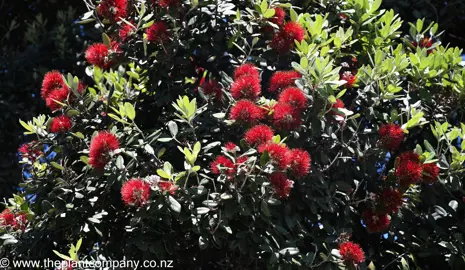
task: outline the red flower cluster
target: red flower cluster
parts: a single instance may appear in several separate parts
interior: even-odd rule
[[[62,74],[58,71],[50,71],[52,72],[47,72],[44,77],[42,84],[41,93],[42,98],[45,100],[50,94],[52,92],[59,89],[66,89],[68,88],[64,82]]]
[[[308,102],[308,100],[303,91],[298,88],[294,87],[289,87],[284,90],[279,96],[278,101],[280,103],[284,103],[290,105],[294,110],[298,111],[302,111],[307,108]]]
[[[301,74],[299,72],[295,71],[278,71],[273,74],[270,80],[268,90],[271,92],[280,92],[284,89],[288,87],[294,86],[295,80],[301,78]]]
[[[122,41],[124,41],[125,40],[136,32],[136,29],[132,26],[134,25],[132,21],[130,22],[132,25],[125,23],[124,22],[119,31],[119,36]]]
[[[69,131],[72,125],[72,121],[68,116],[62,115],[60,116],[59,116],[52,118],[50,126],[50,132],[55,133],[65,132]]]
[[[63,106],[56,102],[65,103],[68,99],[68,95],[72,93],[69,88],[66,84],[61,73],[57,71],[52,71],[45,74],[42,84],[41,93],[42,98],[45,100],[47,107],[54,111],[59,109]],[[85,86],[81,83],[79,83],[78,91],[81,93],[85,91]]]
[[[279,7],[275,7],[274,9],[275,13],[273,17],[269,19],[269,21],[279,26],[280,28],[284,23],[284,19],[286,15],[285,11],[281,8]]]
[[[273,186],[275,190],[275,194],[276,194],[278,198],[287,198],[289,195],[294,183],[291,179],[290,181],[285,174],[281,172],[273,172],[270,177],[270,181]]]
[[[42,151],[37,149],[38,147],[38,142],[36,141],[32,141],[28,143],[25,143],[19,147],[18,151],[23,158],[31,159],[32,163],[33,162],[44,153]]]
[[[336,111],[336,109],[340,109],[345,107],[345,106],[342,100],[338,99],[336,99],[336,103],[335,103],[331,105],[331,109],[330,114],[335,115],[343,116],[342,114]]]
[[[244,64],[236,68],[234,74],[234,79],[236,80],[242,77],[247,76],[258,78],[260,77],[259,71],[257,69],[253,64],[247,63],[248,64]]]
[[[401,187],[407,187],[417,182],[421,179],[422,175],[423,166],[420,162],[420,156],[413,152],[404,152],[397,157],[396,162],[396,168],[394,174],[397,178]]]
[[[279,169],[284,170],[287,168],[290,163],[288,152],[290,150],[284,145],[271,142],[265,143],[258,147],[258,151],[261,153],[267,151],[269,156],[272,163],[276,165]]]
[[[260,95],[261,91],[260,79],[258,77],[252,76],[243,76],[235,80],[231,87],[231,94],[233,98],[237,100],[240,99],[246,99],[255,100]]]
[[[273,126],[281,130],[290,130],[295,129],[300,126],[301,122],[301,116],[298,110],[292,106],[288,104],[284,103],[277,103],[273,108]]]
[[[436,163],[425,163],[427,164],[423,164],[423,169],[422,173],[423,177],[423,181],[428,184],[434,183],[437,179],[439,175],[439,168]]]
[[[365,256],[364,252],[360,246],[361,245],[348,241],[350,242],[345,242],[340,244],[339,247],[339,252],[341,256],[341,257],[345,264],[355,264],[353,265],[359,264],[365,261]]]
[[[273,37],[270,45],[274,49],[279,53],[285,53],[294,48],[295,45],[294,40],[300,42],[304,39],[305,35],[305,30],[301,25],[296,22],[289,22],[285,24],[281,28]]]
[[[290,162],[289,167],[290,172],[294,174],[294,175],[298,177],[302,177],[308,174],[310,170],[311,166],[311,158],[308,152],[302,149],[291,149],[287,154],[287,158]]]
[[[426,48],[427,50],[427,54],[430,54],[434,52],[434,49],[428,49],[431,48],[433,45],[433,39],[429,37],[425,37],[419,41],[419,43],[415,42],[417,41],[412,42],[412,45],[415,47]]]
[[[262,119],[264,118],[264,114],[263,110],[254,103],[248,100],[239,100],[232,108],[230,112],[230,119],[243,123],[252,124],[256,123]]]
[[[172,182],[170,181],[159,181],[158,184],[158,186],[162,192],[167,192],[171,194],[171,195],[175,195],[179,187]]]
[[[346,72],[343,72],[340,79],[343,80],[347,81],[346,82],[344,85],[349,89],[353,87],[357,81],[357,77],[353,73],[349,71],[344,71]]]
[[[237,100],[240,99],[246,99],[255,100],[260,95],[261,91],[260,79],[260,75],[256,67],[252,64],[244,64],[238,67],[237,67],[234,73],[234,82],[231,87],[231,94],[233,98]]]
[[[364,222],[365,224],[368,232],[371,233],[381,232],[387,230],[389,227],[390,223],[390,219],[389,215],[381,213],[376,213],[372,211],[374,210],[368,209],[362,214],[363,223]]]
[[[202,88],[203,92],[205,95],[214,97],[218,100],[221,100],[223,94],[221,85],[215,80],[208,80],[210,81],[205,81],[199,86]]]
[[[127,16],[127,0],[104,0],[98,5],[97,9],[97,13],[102,17],[108,20],[113,21],[118,21]]]
[[[255,147],[259,146],[271,140],[274,134],[273,130],[268,126],[266,125],[258,125],[253,127],[246,132],[244,136],[244,140],[250,145],[254,147]]]
[[[225,156],[220,155],[212,162],[210,166],[212,173],[218,175],[222,173],[223,172],[227,174],[228,175],[230,175],[234,173],[234,168],[235,168],[234,164],[231,159]]]
[[[1,214],[0,212],[0,227],[9,230],[19,230],[24,231],[26,227],[27,220],[25,214],[19,213],[14,213],[10,211],[7,207]]]
[[[180,2],[179,0],[153,0],[153,2],[157,4],[159,6],[163,8],[172,8],[178,6]]]
[[[121,190],[121,194],[123,202],[128,206],[131,205],[140,206],[146,203],[149,199],[151,190],[149,184],[141,179],[132,179],[123,184]]]
[[[110,160],[110,155],[109,157],[110,152],[114,151],[119,149],[119,141],[117,137],[109,132],[104,131],[98,133],[92,140],[90,145],[89,156],[89,164],[93,167],[97,169],[103,169]]]
[[[231,142],[227,142],[224,147],[225,147],[226,151],[231,152],[236,152],[238,150],[238,146],[235,144]]]
[[[390,151],[395,151],[400,145],[404,139],[405,134],[404,133],[402,128],[398,125],[392,123],[388,123],[388,124],[383,125],[379,128],[380,144],[381,146]]]
[[[113,41],[111,44],[111,48],[108,48],[108,46],[102,43],[97,43],[89,46],[85,53],[85,57],[88,62],[93,65],[97,66],[102,69],[107,69],[111,67],[114,63],[114,59],[121,53],[118,42]]]
[[[245,156],[236,158],[234,163],[230,158],[222,155],[220,155],[210,164],[210,168],[213,174],[220,175],[221,173],[225,173],[232,181],[234,175],[237,171],[239,165],[247,161],[247,157]]]
[[[397,213],[402,206],[404,201],[403,200],[403,193],[396,189],[392,188],[385,188],[381,193],[377,195],[377,202],[378,208],[380,213],[388,214],[393,213]]]
[[[170,38],[170,34],[169,34],[167,25],[162,21],[158,21],[160,22],[156,22],[148,28],[146,30],[147,40],[156,44],[162,44],[167,42]]]

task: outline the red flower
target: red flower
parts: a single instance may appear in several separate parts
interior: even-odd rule
[[[338,13],[340,14],[338,15],[340,19],[345,20],[349,19],[348,18],[348,16],[342,13]]]
[[[175,195],[178,188],[178,186],[174,184],[170,181],[159,181],[158,184],[158,186],[162,192],[166,192],[165,191],[171,194],[171,195]]]
[[[269,89],[267,89],[271,92],[279,92],[286,88],[294,85],[296,79],[301,78],[301,74],[299,72],[295,71],[291,70],[293,71],[279,71],[274,73],[271,78],[269,84]]]
[[[224,147],[225,147],[226,151],[231,152],[236,152],[237,150],[237,145],[231,142],[227,142]]]
[[[236,80],[244,76],[246,76],[260,78],[260,74],[255,65],[248,63],[246,64],[244,64],[236,68],[234,74],[234,79]]]
[[[300,42],[304,39],[305,35],[305,31],[299,23],[295,22],[288,22],[283,26],[279,32],[275,34],[273,38],[271,43],[271,47],[279,53],[285,53],[292,49],[295,45],[294,40]]]
[[[66,103],[67,99],[68,99],[69,89],[65,88],[60,88],[62,89],[57,89],[50,92],[48,96],[45,101],[46,101],[46,105],[51,111],[55,111],[62,108],[62,104],[57,103],[57,101],[61,103]]]
[[[423,168],[418,154],[416,154],[413,152],[403,152],[396,160],[396,169],[394,173],[398,180],[400,185],[403,187],[407,187],[410,185],[415,183],[421,179],[422,175]]]
[[[0,224],[2,227],[5,226],[11,226],[14,224],[15,220],[15,214],[11,212],[8,208],[7,208],[3,210],[3,211],[0,215]]]
[[[436,163],[425,163],[427,164],[423,164],[423,172],[422,170],[423,180],[424,182],[430,184],[436,181],[439,175],[439,168]]]
[[[247,161],[248,159],[248,157],[246,156],[242,156],[237,158],[235,164],[237,168],[237,165],[239,165]]]
[[[170,37],[170,35],[168,32],[168,28],[166,24],[162,21],[158,21],[160,22],[156,22],[146,30],[147,38],[148,41],[153,42],[157,44],[162,44],[168,41]]]
[[[307,107],[308,103],[307,102],[307,98],[303,92],[299,88],[293,87],[289,87],[284,90],[279,96],[278,102],[281,103],[285,103],[290,105],[295,109],[299,111],[303,110]]]
[[[419,43],[415,42],[416,41],[412,42],[412,44],[414,47],[427,48],[427,54],[431,54],[434,50],[428,48],[432,47],[433,43],[433,39],[428,37],[423,37],[425,38],[421,39]]]
[[[282,170],[286,169],[290,162],[288,153],[289,149],[284,145],[271,142],[269,142],[260,146],[259,145],[258,151],[261,153],[267,151],[270,159],[273,164],[277,165],[278,168]]]
[[[140,206],[146,203],[149,199],[151,190],[149,184],[141,179],[131,179],[123,184],[121,191],[122,200],[127,206],[131,205]]]
[[[310,170],[311,164],[311,158],[308,152],[302,149],[291,149],[288,153],[288,159],[290,162],[290,170],[294,175],[298,177],[302,177],[308,174]]]
[[[20,213],[16,214],[12,212],[7,208],[0,214],[0,227],[5,227],[8,229],[16,230],[20,230],[24,231],[26,227],[27,220],[25,214]]]
[[[273,17],[269,19],[269,21],[279,26],[282,26],[284,23],[284,19],[286,15],[285,11],[281,8],[279,7],[275,7],[277,8],[274,8],[275,13]]]
[[[361,245],[351,242],[344,242],[339,245],[339,252],[345,264],[359,264],[365,261],[365,256],[364,252],[360,246]]]
[[[178,0],[154,0],[154,2],[160,6],[160,7],[165,8],[176,7],[181,2]]]
[[[110,53],[109,49],[105,44],[101,43],[95,43],[97,44],[90,45],[87,49],[85,53],[85,57],[87,61],[91,64],[103,69],[107,69],[112,65],[112,61],[108,58]]]
[[[390,217],[386,214],[379,213],[374,213],[371,209],[367,209],[362,215],[363,222],[365,223],[368,232],[371,233],[381,232],[386,230],[389,228],[390,222]]]
[[[342,100],[338,99],[336,99],[336,103],[335,103],[331,105],[331,109],[339,109],[344,108],[345,106]],[[330,114],[335,115],[343,116],[344,115],[334,110],[331,110],[330,113]]]
[[[244,140],[250,145],[255,147],[263,144],[271,140],[274,134],[273,130],[268,126],[266,125],[258,125],[251,128],[246,132],[244,136]]]
[[[26,229],[27,221],[26,215],[22,213],[18,213],[17,215],[16,213],[15,219],[13,223],[13,228],[16,230],[20,229],[18,230],[24,231]]]
[[[270,181],[273,186],[275,190],[275,193],[278,198],[287,198],[289,195],[294,182],[288,179],[286,175],[284,173],[280,172],[273,172],[270,177]]]
[[[52,71],[46,73],[42,82],[41,95],[44,100],[48,97],[51,92],[58,89],[67,88],[66,84],[64,82],[63,77],[61,73],[57,71]]]
[[[68,116],[62,115],[61,116],[55,117],[52,119],[50,127],[50,132],[55,133],[66,132],[70,129],[72,125],[72,121],[71,120]]]
[[[291,130],[296,128],[300,126],[301,122],[301,119],[299,111],[294,109],[291,105],[284,103],[277,103],[273,108],[274,112],[273,113],[273,126],[278,129],[283,130]]]
[[[132,25],[129,24],[124,22],[119,31],[119,35],[121,40],[123,41],[127,39],[130,36],[136,32],[136,29],[134,28],[133,23],[134,22],[130,22]]]
[[[299,23],[295,22],[287,22],[282,29],[283,32],[286,33],[286,38],[293,41],[294,40],[298,40],[296,41],[300,42],[304,39],[305,35],[305,31],[304,29]]]
[[[357,81],[357,77],[351,72],[349,71],[345,71],[341,76],[341,80],[345,80],[347,82],[344,85],[348,88],[352,88]]]
[[[119,141],[117,137],[109,132],[104,131],[98,133],[92,140],[90,144],[89,157],[89,164],[93,167],[99,169],[103,169],[110,160],[110,155],[109,157],[110,152],[114,151],[119,149]]]
[[[390,151],[395,151],[400,145],[404,139],[405,134],[404,133],[402,128],[398,125],[392,123],[388,123],[388,124],[383,125],[379,128],[380,144],[381,146]]]
[[[259,78],[254,76],[241,76],[241,77],[235,80],[231,87],[231,94],[233,98],[237,100],[240,99],[249,99],[254,100],[260,95],[261,91],[261,87]]]
[[[218,175],[224,172],[229,175],[234,173],[235,169],[234,163],[227,157],[221,155],[217,157],[216,158],[210,165],[212,173]]]
[[[118,21],[122,18],[125,18],[127,15],[127,0],[103,0],[97,7],[97,11],[99,15],[99,16],[103,17],[108,20],[113,21]]]
[[[40,150],[36,149],[38,146],[38,142],[36,141],[32,141],[28,143],[25,143],[18,148],[18,151],[23,158],[32,159],[30,160],[35,161],[36,158],[43,154],[44,153]]]
[[[380,208],[382,213],[387,213],[385,214],[393,213],[397,213],[402,206],[403,204],[403,194],[399,190],[391,188],[385,188],[377,197],[378,205]]]
[[[201,87],[205,95],[209,96],[213,96],[217,98],[215,99],[221,100],[223,94],[221,85],[215,80],[210,80],[208,81],[204,81],[201,85]]]
[[[257,122],[262,119],[264,117],[262,109],[252,102],[248,100],[239,100],[232,108],[230,114],[230,119],[235,120],[239,122],[249,123],[252,124]]]

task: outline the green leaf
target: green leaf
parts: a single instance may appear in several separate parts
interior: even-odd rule
[[[157,174],[161,177],[166,179],[170,179],[171,177],[168,173],[161,169],[157,169]]]
[[[129,119],[134,120],[136,116],[135,108],[134,107],[131,103],[127,102],[124,105],[126,115],[127,115]]]
[[[267,0],[263,0],[261,3],[260,7],[261,11],[262,15],[263,14],[267,11],[268,7],[268,2]]]
[[[304,69],[306,69],[308,66],[308,59],[306,57],[302,57],[300,60],[300,66]]]
[[[88,164],[89,157],[85,156],[81,156],[80,159],[83,163]]]
[[[168,199],[170,204],[170,208],[175,212],[180,213],[181,209],[181,205],[180,204],[176,199],[171,196],[169,196]]]
[[[283,255],[287,254],[291,255],[295,255],[299,253],[299,249],[296,247],[287,247],[289,248],[285,248],[279,251],[280,254]]]
[[[124,158],[120,155],[119,155],[116,161],[116,167],[121,170],[125,168],[124,165]]]
[[[211,210],[209,208],[205,207],[198,207],[196,208],[196,212],[198,215],[202,215],[207,213]]]
[[[111,47],[111,40],[109,36],[105,33],[102,33],[102,39],[104,44],[109,48]]]
[[[20,124],[27,130],[31,132],[33,132],[33,131],[32,127],[28,125],[28,124],[21,120],[19,120]]]
[[[264,17],[267,18],[272,18],[275,14],[275,10],[273,9],[269,9],[264,13]]]
[[[201,150],[201,146],[200,142],[196,142],[195,146],[194,144],[193,154],[196,158],[198,154]]]
[[[271,216],[270,215],[270,212],[267,204],[266,201],[262,200],[261,203],[261,212],[267,217]]]
[[[294,22],[297,21],[298,17],[298,15],[295,10],[291,8],[290,11],[291,22],[292,21]]]
[[[166,148],[162,148],[158,151],[157,156],[159,158],[161,158],[165,152],[166,150]]]
[[[60,170],[64,170],[64,167],[55,162],[52,161],[52,162],[49,163],[53,166],[51,167],[53,167]]]
[[[55,250],[52,251],[59,257],[64,260],[69,261],[73,261],[73,259],[63,254],[62,254]]]
[[[175,138],[178,132],[178,128],[177,124],[173,121],[169,121],[168,123],[168,127],[171,134],[173,138]]]

